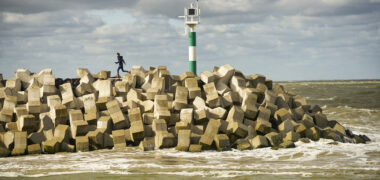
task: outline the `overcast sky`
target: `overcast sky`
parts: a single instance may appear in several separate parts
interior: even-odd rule
[[[197,54],[198,72],[206,70],[212,71],[213,67],[228,63],[247,75],[258,73],[262,74],[274,80],[365,79],[380,78],[380,0],[199,0],[202,14],[201,24],[196,27],[197,35]],[[86,67],[94,74],[101,70],[112,70],[114,75],[117,68],[115,53],[119,51],[127,62],[127,70],[133,65],[151,66],[166,65],[172,74],[180,74],[188,70],[188,45],[183,22],[178,16],[183,15],[183,8],[189,4],[191,0],[16,0],[0,0],[0,72],[6,78],[13,77],[17,68],[27,68],[33,72],[38,72],[44,68],[52,68],[56,77],[75,77],[77,67]]]

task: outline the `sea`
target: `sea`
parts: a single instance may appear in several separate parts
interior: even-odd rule
[[[144,152],[135,147],[128,147],[123,150],[115,150],[109,149],[89,152],[31,155],[15,157],[0,158],[0,179],[65,179],[69,180],[78,179],[200,179],[343,179],[380,179],[380,80],[355,80],[350,81],[323,81],[301,82],[276,82],[284,86],[286,90],[305,97],[309,104],[318,104],[330,120],[336,120],[356,134],[366,134],[372,141],[366,144],[335,143],[331,140],[322,139],[311,143],[296,142],[296,148],[273,150],[269,148],[242,151],[236,150],[223,152],[207,151],[198,153],[180,152],[173,149],[168,149]]]

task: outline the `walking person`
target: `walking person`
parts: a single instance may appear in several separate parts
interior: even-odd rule
[[[117,62],[114,63],[119,65],[117,71],[117,76],[120,78],[121,77],[119,73],[120,70],[122,70],[122,72],[129,72],[125,70],[124,71],[123,64],[126,64],[123,58],[123,56],[121,56],[119,52],[116,53],[117,57]]]

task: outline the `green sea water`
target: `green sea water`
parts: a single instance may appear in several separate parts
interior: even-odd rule
[[[173,149],[167,149],[148,152],[143,152],[134,147],[129,147],[124,150],[104,150],[88,152],[33,155],[3,158],[0,159],[0,179],[124,179],[241,179],[380,179],[380,81],[331,81],[327,82],[280,82],[286,89],[306,98],[309,104],[319,104],[330,120],[336,120],[357,134],[366,134],[373,141],[367,144],[358,144],[340,143],[336,145],[330,144],[331,140],[322,139],[316,142],[307,143],[297,142],[296,148],[288,149],[274,150],[267,148],[245,151],[234,150],[225,152],[207,151],[199,153],[179,152]]]

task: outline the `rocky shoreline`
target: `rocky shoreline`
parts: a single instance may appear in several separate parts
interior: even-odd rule
[[[45,69],[38,73],[32,73],[25,69],[20,69],[15,72],[15,77],[4,80],[0,75],[0,157],[30,154],[88,151],[106,148],[122,149],[128,146],[138,146],[145,151],[174,147],[179,151],[199,152],[206,150],[226,151],[235,148],[241,150],[269,147],[274,149],[295,147],[294,142],[299,141],[308,142],[324,138],[343,143],[365,143],[371,140],[367,136],[354,134],[334,120],[328,120],[318,105],[308,105],[306,99],[289,91],[262,75],[246,75],[227,64],[220,67],[214,67],[213,72],[204,71],[198,77],[188,71],[179,76],[171,75],[164,65],[146,70],[140,66],[133,66],[131,73],[119,78],[110,78],[110,71],[103,71],[92,75],[87,69],[81,68],[77,69],[77,79],[65,79],[55,78],[51,69]]]

